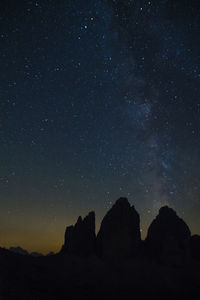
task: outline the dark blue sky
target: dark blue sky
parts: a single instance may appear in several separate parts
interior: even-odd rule
[[[85,215],[88,211],[94,209],[97,215],[97,228],[105,211],[121,196],[126,196],[141,214],[141,227],[144,237],[148,226],[160,207],[166,204],[173,207],[188,223],[193,232],[200,232],[200,81],[200,34],[200,5],[195,1],[180,0],[136,1],[109,0],[29,1],[20,1],[12,1],[0,1],[0,63],[1,67],[0,80],[0,156],[1,160],[0,169],[0,237],[2,246],[21,245],[28,249],[44,251],[60,248],[65,227],[75,220],[79,214]]]

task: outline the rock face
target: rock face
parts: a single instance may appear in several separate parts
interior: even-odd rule
[[[119,198],[113,206],[108,212],[103,219],[101,225],[100,230],[97,236],[97,251],[99,255],[105,257],[122,258],[129,257],[133,256],[137,254],[139,250],[141,240],[140,233],[140,220],[139,215],[133,206],[131,206],[126,198]]]
[[[145,245],[146,253],[150,256],[154,258],[163,260],[167,262],[175,262],[180,263],[189,256],[190,248],[190,238],[191,234],[189,228],[183,220],[177,216],[176,212],[171,208],[164,206],[159,210],[159,214],[153,221],[150,226],[148,230],[147,237],[145,241]]]
[[[96,236],[95,233],[95,212],[91,212],[83,219],[79,216],[78,220],[74,226],[70,226],[66,228],[64,245],[61,252],[65,252],[81,256],[85,256],[93,254],[95,251]]]
[[[191,236],[191,254],[194,259],[199,260],[200,260],[200,236],[198,235],[195,235]]]

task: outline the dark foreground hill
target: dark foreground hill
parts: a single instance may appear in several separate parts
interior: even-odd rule
[[[94,256],[83,258],[67,255],[55,255],[47,257],[36,258],[23,256],[18,254],[11,254],[4,249],[0,249],[0,299],[102,299],[199,299],[200,295],[200,263],[193,260],[188,264],[181,267],[177,267],[161,264],[142,258],[127,259],[116,262],[106,261]]]
[[[85,219],[79,218],[77,224],[66,230],[65,243],[60,253],[48,256],[38,257],[17,254],[0,247],[0,299],[104,299],[200,299],[200,263],[199,258],[200,240],[199,236],[191,237],[189,227],[176,214],[172,209],[166,207],[161,209],[158,216],[152,223],[149,229],[146,241],[141,241],[139,230],[139,215],[125,198],[120,198],[103,219],[99,233],[96,238],[94,231],[94,213],[89,214]]]

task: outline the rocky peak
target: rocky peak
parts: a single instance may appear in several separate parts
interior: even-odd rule
[[[126,207],[130,207],[130,203],[129,203],[127,198],[123,197],[120,197],[115,203],[113,207],[121,206]]]
[[[180,256],[185,257],[189,254],[190,242],[190,236],[191,234],[189,228],[185,222],[179,217],[173,209],[168,207],[169,206],[164,206],[159,210],[159,214],[153,221],[150,226],[148,230],[147,237],[145,242],[146,248],[147,253],[151,256],[158,258],[166,259],[168,257]]]
[[[79,216],[75,225],[68,226],[66,229],[65,236],[65,240],[64,245],[61,252],[65,252],[77,255],[86,256],[94,253],[95,249],[96,236],[95,235],[95,214],[94,212],[90,212],[83,220],[81,216]]]
[[[97,236],[97,245],[98,253],[103,256],[108,257],[130,257],[134,255],[138,252],[141,240],[140,235],[140,231],[139,224],[140,222],[139,215],[133,206],[130,205],[127,198],[119,198],[109,211],[107,213],[103,219],[101,225],[99,232]]]
[[[159,218],[176,218],[177,216],[176,212],[171,208],[167,206],[164,206],[160,208],[159,213]]]

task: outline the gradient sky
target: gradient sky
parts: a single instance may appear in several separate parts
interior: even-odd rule
[[[78,215],[84,216],[91,210],[96,210],[97,230],[104,214],[121,195],[127,197],[140,214],[142,235],[144,238],[148,227],[162,205],[170,205],[188,224],[193,233],[200,233],[200,2],[195,0],[67,0],[1,1],[0,6],[0,210],[0,247],[20,246],[30,251],[40,251],[44,253],[59,250],[63,242],[65,227],[76,221]]]

